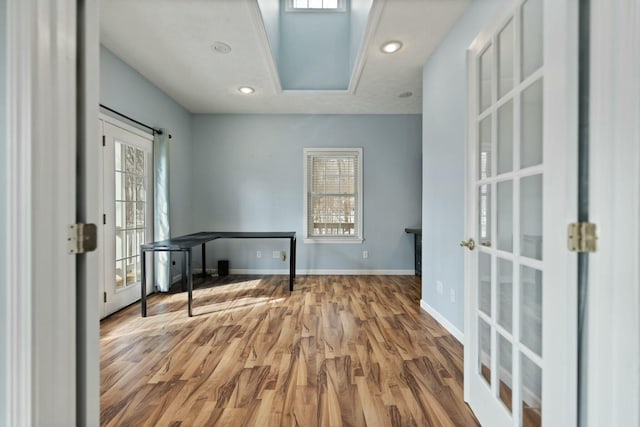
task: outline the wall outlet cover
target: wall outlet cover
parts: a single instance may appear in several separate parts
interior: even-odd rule
[[[363,259],[367,259],[368,257],[368,250],[364,250],[362,254]]]
[[[262,255],[261,251],[257,251],[256,253],[256,257],[259,258],[263,257],[262,256]]]

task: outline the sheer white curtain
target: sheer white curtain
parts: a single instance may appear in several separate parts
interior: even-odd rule
[[[155,134],[153,151],[154,159],[154,241],[164,240],[170,238],[169,181],[169,147],[170,137],[167,131],[163,129],[162,134]],[[161,292],[168,292],[171,282],[170,257],[168,252],[154,252],[155,268],[155,279],[156,289]]]

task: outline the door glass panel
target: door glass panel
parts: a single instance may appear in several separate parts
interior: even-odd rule
[[[479,99],[479,110],[481,112],[491,105],[492,101],[492,97],[491,93],[492,89],[492,72],[493,48],[490,44],[489,46],[480,57]]]
[[[498,174],[509,172],[513,170],[513,101],[508,102],[498,109],[497,124],[497,140]]]
[[[512,383],[513,379],[512,374],[512,343],[500,334],[498,334],[498,359],[499,367],[498,371],[499,389],[499,398],[510,411],[512,411]]]
[[[499,75],[499,99],[513,88],[514,76],[514,38],[513,21],[509,21],[509,22],[500,33],[498,37],[499,51],[498,63]]]
[[[522,423],[523,427],[541,427],[542,405],[542,398],[541,394],[542,386],[542,369],[523,354],[521,354],[521,370],[522,380],[521,384],[522,406]]]
[[[479,348],[478,357],[479,357],[478,364],[480,374],[488,384],[491,384],[491,328],[482,318],[478,318],[478,325],[479,329],[478,334],[479,343],[478,350]]]
[[[538,355],[542,356],[542,272],[528,267],[522,266],[520,275],[520,334],[521,342]]]
[[[542,0],[529,0],[524,3],[522,11],[522,78],[525,79],[542,66],[543,60],[543,47],[542,18],[543,9]]]
[[[497,248],[500,250],[511,252],[513,251],[513,192],[513,181],[504,181],[497,184]]]
[[[123,261],[116,261],[115,278],[115,285],[116,289],[120,289],[124,287],[125,283],[124,282],[124,270],[123,265],[124,267]]]
[[[521,167],[524,168],[537,165],[542,163],[543,151],[542,137],[543,135],[543,81],[540,79],[525,89],[522,94],[522,117],[521,150],[520,154],[521,160]]]
[[[479,265],[478,282],[479,280],[478,306],[479,310],[483,312],[488,316],[491,317],[491,256],[485,253],[480,252],[478,261]]]
[[[482,184],[479,189],[479,215],[478,224],[479,228],[478,233],[480,243],[486,242],[490,242],[491,238],[491,184]]]
[[[116,222],[115,220],[116,229],[119,230],[124,228],[124,217],[123,212],[124,208],[124,204],[125,203],[116,201],[115,206],[115,212]]]
[[[512,299],[513,271],[512,262],[504,259],[498,258],[497,263],[497,274],[498,294],[497,299],[498,303],[497,318],[498,323],[508,332],[512,332],[512,314],[513,306]]]
[[[123,171],[123,166],[122,157],[123,155],[122,150],[122,146],[120,143],[116,142],[114,146],[115,154],[115,170],[118,171]]]
[[[492,148],[491,133],[492,135],[491,126],[491,116],[488,116],[480,122],[479,131],[479,179],[485,179],[491,176],[491,154]]]
[[[523,178],[520,185],[520,235],[521,255],[540,260],[542,259],[542,213],[543,188],[542,175],[536,175]]]
[[[136,172],[135,171],[135,148],[130,146],[123,145],[125,149],[124,151],[125,153],[125,172],[132,173]]]

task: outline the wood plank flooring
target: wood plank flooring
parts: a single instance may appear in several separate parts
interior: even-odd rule
[[[288,292],[288,276],[230,276],[207,282],[194,291],[194,318],[186,317],[186,293],[155,295],[149,299],[149,318],[140,318],[138,303],[101,322],[101,425],[106,426],[403,426],[479,426],[477,421],[463,399],[463,350],[461,345],[434,320],[419,309],[420,279],[410,276],[298,276],[293,293]]]

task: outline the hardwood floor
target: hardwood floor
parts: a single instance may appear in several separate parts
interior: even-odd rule
[[[149,300],[149,318],[140,318],[138,303],[101,321],[101,425],[108,426],[478,426],[477,421],[463,400],[463,347],[434,320],[419,309],[420,279],[410,276],[298,276],[294,292],[289,293],[287,276],[230,276],[208,282],[194,292],[194,317],[187,318],[185,293],[154,295]]]

